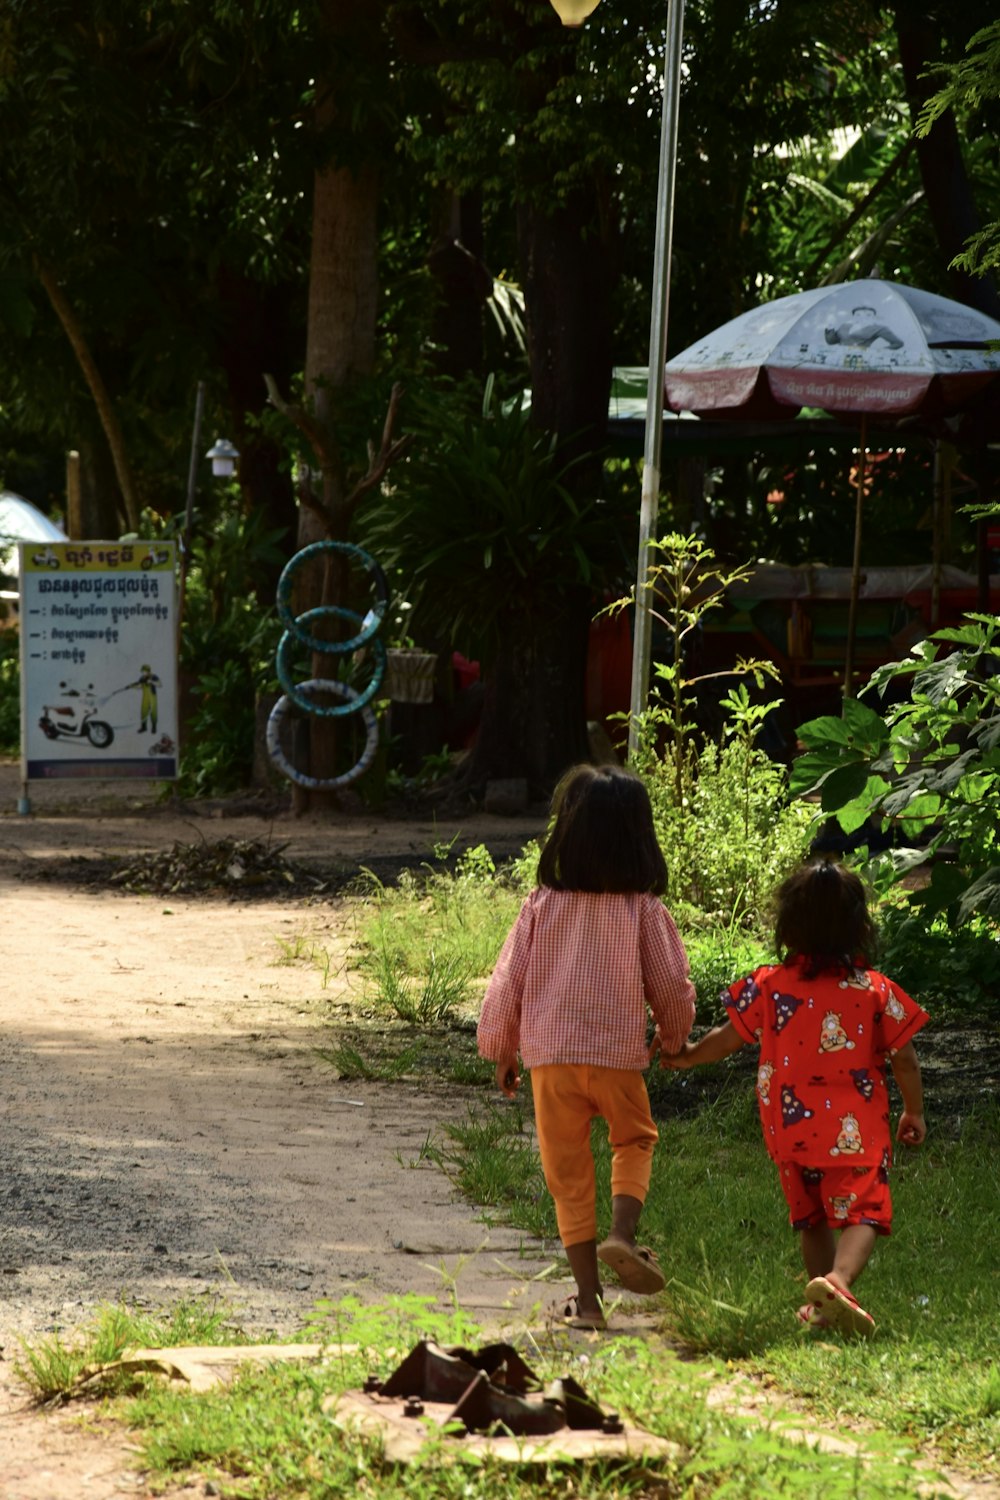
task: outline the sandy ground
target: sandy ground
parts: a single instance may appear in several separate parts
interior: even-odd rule
[[[466,1116],[470,1094],[340,1080],[316,1050],[329,1043],[329,1019],[358,996],[342,966],[351,938],[350,907],[329,894],[302,901],[127,894],[92,879],[95,862],[202,841],[272,839],[291,861],[344,871],[426,860],[439,843],[487,844],[497,856],[516,853],[543,828],[541,817],[389,820],[358,812],[320,820],[225,805],[169,806],[142,789],[55,783],[31,788],[31,814],[20,813],[18,767],[0,762],[0,897],[3,914],[0,1002],[0,1112],[4,1128],[4,1170],[0,1178],[0,1500],[108,1500],[147,1493],[128,1435],[77,1410],[35,1412],[12,1372],[22,1339],[78,1328],[101,1304],[118,1300],[152,1311],[201,1294],[220,1299],[246,1331],[287,1333],[300,1327],[318,1300],[351,1294],[368,1301],[415,1292],[458,1302],[498,1335],[545,1325],[539,1309],[570,1284],[552,1278],[556,1247],[485,1226],[436,1169],[421,1161],[421,1146],[444,1122]],[[333,955],[327,986],[315,964],[280,960],[313,939]],[[614,1322],[625,1332],[649,1331],[651,1319],[627,1299]],[[998,1486],[955,1477],[953,1493],[997,1500]],[[173,1492],[173,1500],[207,1493],[197,1485]]]
[[[351,996],[347,975],[324,982],[316,964],[280,962],[300,939],[321,941],[340,970],[351,934],[342,898],[302,902],[132,895],[80,882],[81,862],[219,838],[274,839],[291,858],[349,868],[361,862],[429,858],[437,842],[490,843],[501,852],[518,850],[542,825],[494,818],[392,822],[358,814],[321,821],[279,815],[228,817],[223,807],[166,809],[143,791],[50,784],[31,787],[31,814],[18,814],[18,768],[0,766],[0,895],[3,905],[3,979],[0,988],[0,1104],[4,1125],[4,1167],[0,1188],[0,1500],[63,1500],[137,1493],[126,1445],[115,1435],[87,1435],[65,1417],[29,1415],[10,1370],[23,1338],[80,1325],[98,1305],[124,1297],[133,1306],[155,1309],[183,1297],[218,1294],[246,1330],[286,1332],[301,1327],[317,1299],[413,1293],[456,1298],[469,1313],[495,1326],[523,1324],[544,1293],[530,1278],[552,1264],[552,1246],[525,1245],[518,1233],[486,1228],[434,1167],[420,1164],[422,1144],[445,1120],[464,1116],[470,1097],[451,1090],[420,1094],[405,1086],[340,1081],[315,1049],[329,1043],[328,1017]]]

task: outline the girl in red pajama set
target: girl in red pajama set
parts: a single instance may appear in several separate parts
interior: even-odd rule
[[[780,1173],[792,1227],[799,1231],[808,1283],[799,1321],[812,1328],[835,1326],[848,1333],[870,1335],[876,1326],[849,1289],[866,1265],[878,1235],[890,1234],[892,1211],[889,1184],[891,1141],[886,1068],[891,1068],[903,1100],[895,1140],[916,1146],[925,1140],[921,1075],[912,1039],[929,1018],[919,1005],[881,973],[867,968],[864,954],[872,951],[874,932],[860,878],[839,864],[813,860],[789,877],[778,891],[775,940],[786,961],[761,968],[722,993],[730,1020],[674,1055],[664,1043],[661,1065],[674,1069],[716,1061],[747,1044],[760,1046],[756,1091],[765,1144]]]
[[[649,1295],[666,1284],[654,1252],[636,1244],[637,1223],[649,1186],[653,1149],[658,1137],[642,1073],[648,1065],[647,1030],[650,1011],[670,1051],[678,1051],[691,1030],[695,999],[687,958],[673,922],[660,898],[666,887],[666,865],[655,835],[649,798],[639,777],[618,767],[580,765],[565,775],[553,798],[554,821],[539,860],[536,889],[527,898],[503,948],[485,996],[478,1028],[479,1054],[495,1063],[498,1087],[511,1098],[519,1087],[518,1056],[531,1073],[537,1135],[545,1181],[554,1201],[559,1232],[578,1291],[558,1309],[569,1327],[605,1328],[600,1262],[613,1269],[625,1289]],[[595,1165],[590,1147],[590,1122],[599,1116],[608,1123],[611,1150],[612,1225],[606,1240],[597,1242]]]

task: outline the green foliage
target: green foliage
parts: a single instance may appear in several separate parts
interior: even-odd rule
[[[382,1056],[373,1059],[365,1056],[358,1048],[346,1041],[330,1049],[317,1049],[317,1054],[335,1067],[339,1078],[347,1080],[358,1079],[369,1081],[396,1081],[412,1071],[423,1051],[420,1045],[405,1049],[392,1057]]]
[[[430,950],[425,973],[417,983],[413,981],[408,971],[405,957],[398,951],[382,946],[365,955],[364,970],[371,983],[370,997],[377,1006],[390,1009],[400,1019],[412,1025],[426,1025],[440,1023],[468,1001],[471,970],[461,955],[452,954],[442,958]]]
[[[927,135],[938,120],[949,111],[969,111],[980,116],[988,106],[1000,98],[1000,21],[995,21],[972,34],[966,46],[966,56],[955,63],[934,65],[929,71],[942,85],[923,106],[917,125],[917,134]],[[966,250],[953,261],[953,267],[983,275],[991,268],[1000,265],[1000,219],[988,224],[969,239]]]
[[[690,965],[691,979],[697,994],[697,1023],[717,1025],[720,1012],[720,995],[732,983],[773,959],[772,943],[762,933],[766,911],[760,912],[760,929],[749,935],[738,922],[731,922],[727,928],[690,926],[686,920],[688,913],[682,911],[680,915],[685,924],[683,939]]]
[[[649,789],[660,843],[668,863],[671,908],[693,924],[761,923],[762,909],[773,886],[806,851],[808,816],[788,799],[785,773],[755,743],[765,718],[778,702],[753,703],[746,681],[736,681],[718,700],[725,719],[721,743],[701,740],[697,728],[698,691],[710,677],[688,674],[685,658],[686,640],[710,610],[718,606],[726,588],[749,575],[750,568],[724,566],[698,537],[671,534],[655,545],[664,560],[649,566],[647,583],[651,614],[667,629],[667,660],[657,661],[650,705],[640,719],[638,748],[634,763]],[[713,678],[753,676],[758,687],[777,674],[771,662],[740,659],[732,670],[709,675]]]
[[[682,804],[689,775],[695,729],[696,688],[711,678],[752,675],[760,688],[766,676],[780,681],[780,675],[771,661],[739,659],[732,669],[719,673],[689,675],[685,657],[688,638],[710,610],[720,607],[727,588],[752,576],[752,566],[721,564],[713,550],[696,536],[672,533],[649,543],[650,557],[645,564],[645,577],[631,596],[613,602],[605,612],[614,614],[633,604],[637,591],[653,619],[666,629],[666,649],[653,665],[655,678],[650,704],[640,718],[639,733],[645,752],[639,763],[641,769],[654,747],[665,741],[667,757],[672,765],[675,803]],[[751,707],[747,693],[729,702],[731,712],[747,731],[755,730],[768,708]]]
[[[221,497],[219,516],[200,520],[190,545],[181,631],[180,666],[182,677],[191,682],[197,705],[182,734],[179,791],[182,795],[218,795],[247,785],[252,762],[257,693],[274,681],[274,655],[281,629],[272,603],[263,593],[274,570],[286,560],[280,546],[284,532],[268,528],[263,513],[241,511],[235,491]],[[170,536],[177,529],[174,525],[149,516],[150,526]]]
[[[905,844],[871,862],[872,874],[894,881],[932,860],[929,882],[909,895],[909,904],[930,918],[943,911],[959,926],[976,913],[998,920],[1000,913],[1000,682],[995,667],[1000,618],[970,613],[960,627],[937,631],[915,648],[908,659],[881,667],[873,674],[866,695],[908,692],[881,715],[864,703],[846,699],[842,717],[825,716],[800,727],[798,733],[807,750],[792,766],[792,791],[802,796],[820,795],[821,812],[834,815],[845,833],[854,833],[870,819],[902,833]]]
[[[943,913],[929,920],[921,913],[886,905],[879,920],[879,965],[910,994],[919,996],[920,1002],[935,1019],[954,1017],[965,1020],[1000,1013],[1000,929],[994,921],[974,916],[964,925],[960,941],[956,941],[954,929]]]
[[[516,1225],[544,1239],[557,1236],[553,1203],[545,1188],[541,1166],[527,1114],[521,1105],[490,1105],[484,1110],[470,1110],[466,1121],[447,1124],[443,1129],[448,1145],[434,1145],[432,1156],[436,1163],[472,1202],[487,1210],[487,1220]]]
[[[669,875],[668,901],[676,916],[690,926],[747,924],[760,934],[766,930],[768,901],[774,888],[803,857],[808,847],[810,818],[803,808],[789,802],[785,769],[777,765],[745,735],[739,735],[720,746],[709,742],[688,766],[680,802],[672,777],[647,766],[644,773],[653,803],[658,835],[667,858]]]
[[[577,589],[594,586],[604,558],[617,558],[615,519],[597,498],[575,499],[569,484],[572,466],[559,458],[555,437],[540,431],[517,400],[502,401],[491,376],[483,390],[474,382],[415,393],[408,408],[408,421],[417,441],[406,461],[393,468],[393,485],[367,505],[359,520],[359,540],[388,568],[402,577],[402,591],[414,608],[406,629],[415,639],[432,635],[463,642],[466,650],[492,657],[502,633],[516,617],[522,630],[548,618],[556,601]]]
[[[459,858],[454,873],[431,867],[419,875],[404,870],[395,888],[386,886],[369,875],[359,913],[359,937],[362,971],[370,975],[393,975],[393,982],[408,989],[407,978],[437,970],[440,976],[459,976],[463,990],[473,976],[486,976],[491,970],[522,899],[523,888],[518,870],[496,872],[487,850],[481,845],[465,851]]]
[[[20,1355],[15,1358],[15,1373],[40,1402],[71,1396],[96,1367],[112,1364],[130,1347],[169,1347],[247,1342],[243,1335],[232,1326],[230,1310],[209,1295],[202,1299],[182,1300],[162,1317],[132,1310],[124,1302],[99,1308],[90,1325],[66,1337],[59,1331],[34,1342],[20,1340]],[[115,1371],[103,1383],[120,1391],[137,1383],[134,1374]]]
[[[19,631],[11,629],[0,629],[0,754],[13,756],[20,754],[20,646]]]

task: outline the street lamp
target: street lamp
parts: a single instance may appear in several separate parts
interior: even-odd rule
[[[233,444],[226,439],[219,438],[206,453],[205,457],[211,460],[213,476],[221,477],[229,477],[234,473],[239,452]]]
[[[647,705],[652,623],[651,543],[656,533],[660,479],[664,385],[677,144],[684,5],[684,0],[668,0],[667,29],[663,75],[661,130],[658,173],[643,476],[642,481],[634,625],[628,753],[632,760],[638,747],[638,718]],[[564,26],[579,26],[596,7],[600,0],[549,0]]]
[[[595,10],[601,0],[549,0],[563,25],[569,27],[576,27],[582,25],[583,21]]]

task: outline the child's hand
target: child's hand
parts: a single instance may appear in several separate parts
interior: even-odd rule
[[[660,1062],[660,1068],[674,1070],[685,1070],[693,1066],[693,1056],[697,1045],[687,1040],[676,1054],[661,1053]]]
[[[502,1060],[496,1064],[496,1084],[505,1097],[514,1099],[521,1082],[517,1067],[517,1057]]]
[[[900,1118],[896,1133],[896,1141],[915,1147],[922,1144],[926,1137],[926,1124],[923,1115],[904,1111]]]

